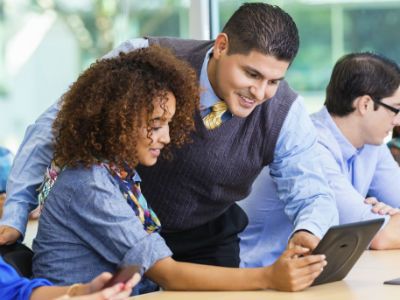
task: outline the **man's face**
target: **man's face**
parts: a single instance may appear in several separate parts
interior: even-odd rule
[[[272,56],[263,54],[257,51],[251,51],[248,55],[238,54],[227,55],[227,49],[214,49],[213,59],[214,63],[213,74],[209,74],[211,84],[218,97],[226,102],[232,114],[239,117],[246,117],[253,111],[256,106],[273,97],[277,91],[279,83],[284,77],[290,63],[286,61],[281,61]]]
[[[378,109],[369,111],[364,121],[364,128],[363,132],[365,144],[379,145],[383,143],[386,136],[392,131],[394,127],[400,125],[400,114],[396,114],[383,106],[378,104]],[[392,96],[380,99],[380,102],[384,103],[400,110],[400,86]]]

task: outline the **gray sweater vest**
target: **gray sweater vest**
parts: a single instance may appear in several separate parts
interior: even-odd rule
[[[193,141],[179,149],[173,149],[173,159],[169,161],[161,158],[154,167],[139,167],[138,171],[143,180],[142,189],[144,195],[159,217],[164,231],[179,231],[196,227],[216,218],[235,202],[245,198],[250,192],[253,182],[264,166],[272,162],[275,147],[282,125],[291,106],[297,97],[296,93],[291,90],[286,82],[282,81],[275,96],[257,107],[247,118],[234,117],[215,129],[210,131],[205,128],[199,114],[194,115],[196,130],[192,135]],[[179,58],[189,62],[199,74],[206,53],[213,43],[209,41],[198,41],[169,38],[149,38],[150,44],[158,44],[162,46],[171,48]]]

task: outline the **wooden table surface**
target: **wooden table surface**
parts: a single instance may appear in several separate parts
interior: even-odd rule
[[[272,291],[268,290],[264,291],[244,292],[159,292],[133,297],[130,299],[147,300],[232,300],[252,300],[258,299],[281,300],[328,300],[332,299],[345,300],[369,299],[380,300],[400,300],[400,285],[395,286],[382,284],[384,281],[400,277],[400,250],[392,250],[390,251],[366,251],[345,279],[341,281],[308,288],[307,290],[293,293]]]

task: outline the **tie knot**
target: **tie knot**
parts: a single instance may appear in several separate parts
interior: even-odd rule
[[[216,128],[220,126],[222,122],[227,120],[231,118],[232,114],[228,111],[228,107],[226,103],[222,101],[220,101],[216,103],[211,107],[211,112],[210,112],[205,116],[203,117],[203,121],[207,129],[211,130]]]
[[[228,106],[227,105],[224,101],[220,101],[216,103],[212,106],[212,111],[215,112],[223,112],[228,110]]]

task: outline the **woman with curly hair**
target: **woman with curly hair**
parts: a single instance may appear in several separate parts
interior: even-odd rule
[[[168,50],[157,47],[150,47],[109,59],[101,60],[95,63],[82,74],[63,97],[60,110],[53,125],[54,139],[54,153],[53,162],[47,172],[39,194],[42,209],[37,236],[33,245],[34,252],[33,267],[34,276],[46,278],[56,284],[61,285],[87,281],[103,271],[114,272],[118,266],[139,264],[144,272],[161,259],[172,256],[163,239],[156,232],[160,230],[160,222],[140,191],[140,178],[134,168],[139,164],[149,166],[155,164],[163,148],[169,143],[179,146],[188,140],[189,134],[194,128],[193,115],[198,104],[199,92],[195,73],[184,63],[175,58]]]
[[[46,278],[58,285],[65,285],[77,282],[85,282],[104,271],[113,272],[120,267],[128,265],[140,265],[140,273],[145,275],[140,284],[135,287],[135,294],[155,290],[158,283],[163,289],[184,290],[247,290],[269,288],[267,282],[273,281],[271,268],[239,269],[200,265],[175,261],[170,250],[160,235],[161,225],[155,212],[150,208],[140,190],[140,178],[135,169],[138,164],[150,167],[156,163],[161,151],[169,142],[177,148],[190,139],[190,134],[194,127],[193,117],[199,101],[199,89],[194,71],[167,50],[152,46],[113,58],[98,61],[82,74],[63,97],[61,109],[53,125],[54,135],[54,157],[40,190],[39,199],[42,203],[42,212],[39,223],[38,234],[33,245],[34,252],[33,267],[34,276]]]

